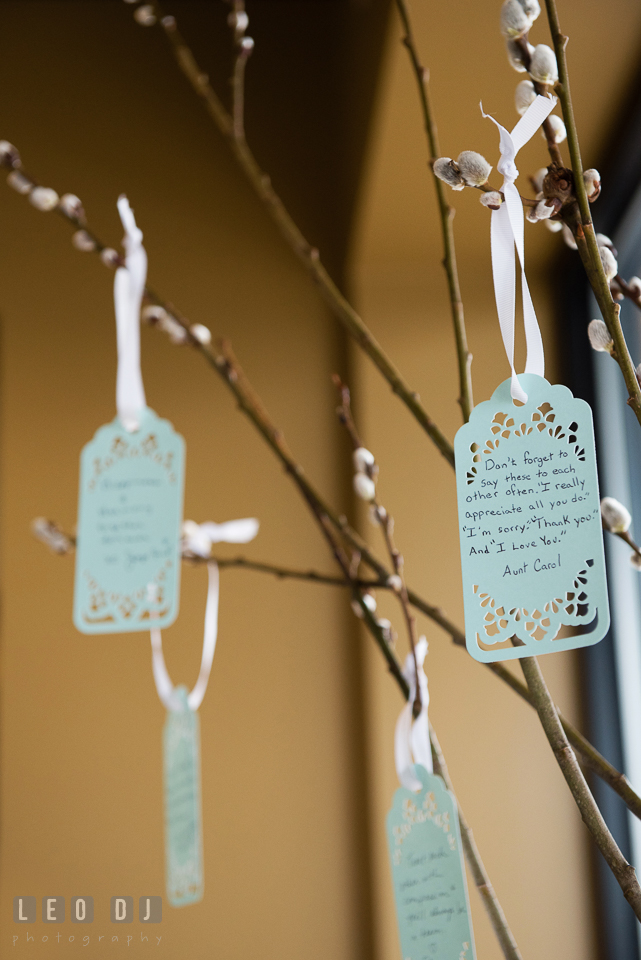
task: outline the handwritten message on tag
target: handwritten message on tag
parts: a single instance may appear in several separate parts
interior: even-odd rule
[[[167,896],[172,906],[181,906],[201,901],[203,894],[203,871],[200,766],[200,742],[198,714],[190,709],[187,702],[187,689],[180,686],[173,691],[177,709],[168,711],[163,736],[165,819],[165,844]]]
[[[100,428],[83,450],[81,457],[79,507],[74,604],[74,623],[81,632],[89,634],[126,632],[168,627],[178,614],[180,575],[180,528],[182,517],[184,462],[184,441],[167,420],[161,420],[152,410],[144,409],[140,429],[133,434],[124,430],[118,419]]]
[[[426,771],[422,766],[414,766],[414,772],[423,785],[418,794],[404,788],[397,790],[387,821],[387,828],[394,892],[403,960],[473,960],[475,953],[455,800],[439,777]]]
[[[610,625],[592,416],[589,406],[563,386],[552,386],[540,376],[525,374],[519,378],[529,398],[526,405],[512,401],[509,380],[500,385],[491,400],[476,407],[469,422],[458,431],[455,441],[456,472],[467,648],[475,659],[486,662],[523,657],[594,644],[604,637]]]

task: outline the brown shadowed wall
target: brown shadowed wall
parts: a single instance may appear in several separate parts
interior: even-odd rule
[[[239,570],[222,573],[219,644],[201,716],[206,893],[201,905],[166,911],[158,931],[135,924],[123,935],[108,922],[110,896],[164,894],[160,742],[164,713],[154,689],[147,635],[81,637],[71,624],[73,557],[56,558],[29,536],[31,518],[46,514],[70,529],[75,521],[80,448],[115,414],[115,338],[111,275],[94,256],[73,250],[68,225],[0,185],[2,615],[0,957],[76,956],[85,932],[92,939],[86,956],[120,953],[229,960],[399,960],[382,825],[395,787],[391,735],[402,702],[370,640],[361,642],[344,593]],[[18,144],[26,170],[43,184],[81,196],[95,231],[113,245],[122,237],[114,201],[126,191],[145,236],[152,285],[192,320],[231,340],[241,363],[311,479],[338,508],[353,514],[348,446],[334,421],[333,370],[351,375],[362,429],[381,466],[380,493],[397,518],[397,535],[413,585],[462,620],[453,480],[450,469],[366,361],[356,355],[254,196],[172,60],[160,31],[135,25],[131,6],[113,0],[0,2],[1,136]],[[440,266],[440,240],[414,88],[395,21],[384,2],[260,2],[247,4],[256,49],[248,68],[247,132],[259,160],[336,277],[350,288],[371,327],[449,436],[459,426],[453,344]],[[526,958],[596,958],[588,851],[582,826],[532,712],[434,628],[421,623],[428,635],[431,714],[495,887]],[[200,521],[257,515],[262,531],[245,552],[255,559],[330,571],[332,559],[289,480],[202,358],[145,327],[141,338],[147,402],[182,433],[188,446],[185,516]],[[415,4],[418,37],[431,72],[444,154],[479,148],[495,163],[496,131],[478,114],[478,99],[508,125],[515,75],[507,66],[496,24],[499,2],[487,4],[487,16],[425,1]],[[564,27],[588,55],[570,60],[587,164],[595,163],[602,113],[623,91],[637,46],[641,12],[630,0],[585,3],[563,2]],[[488,218],[473,196],[455,194],[459,251],[478,401],[506,376],[490,288]],[[168,2],[221,96],[227,97],[230,56],[223,2]],[[168,669],[175,682],[192,683],[199,667],[206,572],[186,567],[179,620],[164,635]],[[52,926],[13,927],[11,901],[17,896],[94,896],[97,919],[89,928],[63,924],[60,950]],[[553,310],[543,271],[557,241],[540,227],[528,235],[532,286],[554,362]],[[571,717],[579,717],[575,658],[564,653],[543,662],[554,694]],[[475,891],[470,891],[479,959],[499,960],[500,954]],[[523,173],[545,163],[542,140],[523,151]],[[597,87],[586,64],[599,56]],[[379,610],[401,622],[384,598]]]
[[[123,930],[108,923],[110,896],[164,894],[161,770],[162,708],[153,685],[148,634],[82,637],[71,624],[73,557],[55,558],[29,535],[31,518],[45,514],[70,529],[75,523],[79,453],[96,429],[115,415],[115,333],[111,274],[95,256],[73,250],[69,225],[54,215],[40,213],[3,184],[0,199],[2,351],[2,880],[0,956],[45,955],[47,944],[26,942],[26,929],[10,922],[13,896],[94,896],[96,918],[90,928],[62,925],[65,958],[90,934],[88,957],[103,949],[124,951]],[[0,3],[2,135],[19,145],[26,169],[43,184],[80,195],[96,233],[117,246],[122,235],[115,199],[126,191],[144,233],[152,283],[190,318],[231,339],[238,357],[301,461],[322,490],[343,510],[349,485],[330,374],[346,365],[342,336],[303,271],[277,235],[174,63],[160,29],[142,29],[122,2]],[[173,958],[326,957],[349,959],[371,955],[364,806],[366,802],[356,633],[349,608],[340,592],[234,570],[222,575],[219,639],[212,678],[201,711],[206,894],[201,905],[175,910],[166,905],[158,954]],[[257,48],[248,85],[248,130],[313,241],[326,249],[333,270],[343,259],[358,163],[383,33],[385,7],[376,3],[351,13],[343,5],[263,3],[251,17]],[[142,335],[143,374],[149,404],[185,436],[187,451],[185,515],[198,521],[257,516],[262,530],[247,554],[286,565],[331,569],[329,554],[290,482],[219,380],[199,357],[146,327]],[[204,569],[184,569],[181,614],[163,637],[169,671],[175,683],[194,684],[200,659],[206,586]],[[225,98],[230,45],[223,3],[178,3],[175,11]],[[344,122],[345,43],[350,34],[368,89],[359,93],[360,115],[353,132]],[[133,923],[132,956],[149,955],[148,928]],[[38,923],[28,932],[53,944],[57,929]]]

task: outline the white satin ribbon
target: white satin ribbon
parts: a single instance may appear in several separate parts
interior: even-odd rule
[[[515,159],[518,152],[529,140],[554,108],[556,98],[537,96],[510,133],[481,108],[482,115],[495,123],[500,133],[500,159],[496,168],[504,178],[502,189],[504,200],[498,210],[492,211],[491,228],[491,250],[495,297],[503,341],[511,370],[511,397],[524,403],[528,399],[520,384],[514,368],[515,294],[516,279],[515,246],[521,266],[521,281],[527,353],[525,372],[544,376],[544,356],[542,339],[525,274],[524,259],[524,217],[522,204],[515,182],[518,176]]]
[[[210,555],[212,544],[221,542],[236,543],[246,543],[252,540],[258,534],[259,522],[256,518],[245,518],[219,524],[212,522],[197,524],[193,521],[188,520],[184,521],[182,531],[183,541],[182,546],[184,551],[206,558]]]
[[[403,707],[396,724],[394,741],[395,763],[398,778],[402,786],[415,792],[421,789],[423,785],[416,777],[413,770],[414,764],[422,765],[429,773],[433,772],[432,758],[429,734],[427,707],[429,703],[429,697],[427,679],[423,667],[428,648],[427,639],[423,636],[419,640],[415,648],[418,671],[418,686],[421,698],[421,712],[417,718],[413,719],[413,708],[416,697],[417,681],[414,665],[414,658],[411,651],[406,658],[403,674],[410,688],[408,703]]]
[[[196,711],[201,705],[207,688],[216,646],[219,597],[219,572],[216,562],[209,562],[208,567],[208,590],[205,616],[203,646],[200,670],[196,683],[187,699],[190,709]],[[162,649],[161,631],[155,627],[151,631],[152,663],[153,674],[158,695],[164,706],[169,710],[180,709],[180,703],[174,697],[174,687],[167,671]]]
[[[142,243],[142,233],[137,226],[126,196],[121,195],[117,203],[118,209],[125,232],[123,243],[126,255],[125,260],[126,266],[117,269],[114,281],[114,297],[117,331],[118,366],[116,392],[117,411],[122,424],[129,433],[139,429],[142,412],[146,406],[140,363],[140,312],[147,274],[147,256]]]

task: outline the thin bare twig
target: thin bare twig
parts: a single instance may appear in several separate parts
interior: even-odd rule
[[[232,81],[232,130],[235,141],[240,142],[245,140],[244,114],[244,85],[245,69],[254,44],[252,39],[244,36],[248,20],[245,10],[244,0],[233,0],[233,10],[229,18],[230,24],[233,28],[236,51]]]
[[[641,820],[641,796],[635,792],[627,778],[599,753],[596,749],[563,715],[556,704],[555,709],[568,740],[578,755],[583,765],[594,772],[616,792],[635,816]],[[509,686],[526,702],[532,707],[536,709],[532,696],[527,686],[502,664],[497,662],[485,664],[489,669]]]
[[[270,420],[262,406],[258,402],[251,417],[247,408],[253,406],[252,396],[244,396],[245,407],[239,404],[279,459],[290,476],[298,479],[317,500],[332,523],[352,549],[384,584],[389,580],[390,572],[369,548],[365,541],[349,524],[345,517],[334,512],[305,477],[302,469],[292,456],[281,433]],[[641,799],[632,789],[625,777],[593,748],[570,723],[562,718],[563,725],[574,746],[589,766],[617,792],[635,815],[641,817]],[[191,334],[189,322],[174,306],[166,302],[147,286],[145,293],[146,300],[162,307],[167,313],[184,331],[188,342],[201,353],[221,378],[239,401],[242,389],[233,370],[228,370],[224,358],[217,359],[210,349]],[[439,607],[428,602],[409,587],[408,597],[411,604],[445,631],[456,646],[465,647],[465,633],[447,617]],[[112,249],[91,231],[84,218],[78,219],[59,207],[56,212],[73,225],[82,229],[92,241],[96,253]],[[497,664],[487,664],[488,668],[512,687],[520,696],[532,705],[525,687],[521,690],[512,674]],[[402,690],[406,687],[405,679],[396,677]],[[111,258],[103,259],[103,263],[107,266],[114,264]],[[376,639],[387,658],[381,639]]]
[[[608,828],[596,803],[565,734],[536,658],[524,657],[519,660],[541,722],[561,770],[584,821],[638,919],[641,920],[641,891],[634,868],[625,859]]]
[[[558,65],[559,80],[555,87],[560,100],[566,129],[572,169],[576,202],[563,207],[563,218],[573,232],[587,277],[615,346],[615,358],[620,367],[629,396],[628,402],[641,426],[641,390],[620,322],[620,306],[614,302],[601,260],[584,180],[579,140],[573,110],[566,54],[567,37],[561,32],[555,0],[545,0],[548,19]]]
[[[473,834],[461,810],[460,803],[456,799],[463,847],[475,884],[481,896],[498,940],[506,960],[521,960],[521,954],[508,926],[507,921],[486,871],[475,842]],[[431,723],[429,730],[434,768],[434,772],[442,778],[448,790],[455,795],[447,766],[440,745]]]
[[[244,137],[235,137],[233,120],[214,91],[207,75],[202,71],[177,26],[175,17],[165,15],[159,3],[154,1],[151,5],[170,45],[178,65],[195,92],[201,99],[209,115],[228,144],[252,188],[267,210],[282,236],[316,283],[326,303],[350,335],[370,358],[396,394],[407,407],[450,465],[454,465],[453,445],[422,406],[418,393],[410,388],[361,318],[338,288],[321,262],[319,251],[308,242],[292,218],[274,189],[269,176],[262,171]]]
[[[349,585],[343,577],[335,577],[313,571],[303,571],[249,560],[243,557],[227,558],[216,557],[202,558],[183,552],[183,559],[195,563],[204,563],[213,558],[221,569],[239,567],[273,575],[280,579],[292,578],[320,584],[352,588],[353,584],[361,590],[391,589],[388,571],[381,565],[382,573],[377,580],[370,580],[356,577]],[[620,796],[634,815],[641,819],[641,798],[634,790],[626,777],[601,755],[585,737],[564,717],[557,706],[558,715],[569,741],[579,756],[582,763],[594,772]],[[61,554],[72,552],[76,545],[75,538],[64,532],[56,523],[42,519],[34,522],[33,533],[56,553]],[[500,663],[484,664],[490,670],[530,706],[534,706],[529,690],[511,671]],[[456,646],[465,647],[465,636],[452,625],[452,639]],[[413,606],[423,612],[424,601],[411,591],[407,593]],[[380,638],[375,638],[387,659],[388,651],[383,648]],[[406,684],[402,684],[401,691],[405,696]]]
[[[447,202],[443,183],[433,174],[435,188],[440,216],[444,250],[443,266],[446,272],[455,337],[459,372],[459,402],[465,423],[469,420],[473,406],[473,394],[471,370],[472,355],[468,347],[462,299],[458,274],[453,228],[454,209]],[[430,156],[430,171],[434,161],[440,157],[437,128],[431,106],[429,90],[429,74],[421,62],[414,37],[407,0],[395,0],[404,31],[403,43],[407,50],[416,79]]]
[[[432,746],[435,756],[436,772],[446,778],[446,785],[453,795],[456,803],[464,848],[471,872],[502,949],[507,960],[522,960],[502,909],[491,884],[469,827],[462,814],[450,780],[445,762],[436,737],[431,729]],[[413,713],[416,718],[421,714],[422,705],[416,649],[416,622],[412,613],[403,571],[403,559],[395,545],[393,537],[393,520],[389,513],[375,498],[372,505],[381,526],[395,575],[389,579],[400,602],[406,622],[416,681],[414,691]],[[341,400],[337,413],[349,436],[354,450],[364,452],[364,446],[353,418],[349,388],[343,383],[338,375],[334,375],[333,380]],[[373,482],[377,471],[375,463],[364,463],[367,473]],[[360,596],[359,600],[363,614],[370,613],[367,622],[374,619]]]
[[[378,499],[373,499],[372,505],[380,524],[388,552],[394,571],[394,575],[389,582],[394,585],[394,591],[397,595],[403,611],[414,665],[415,677],[419,676],[416,649],[418,638],[416,632],[416,620],[412,613],[403,571],[403,559],[394,542],[393,535],[394,522],[389,512],[382,505]],[[364,448],[352,414],[350,391],[347,386],[336,373],[332,378],[341,399],[337,412],[340,420],[349,435],[355,451]],[[416,718],[420,715],[422,707],[420,686],[417,682],[413,707],[413,713]],[[375,464],[367,464],[366,469],[370,479],[374,480]]]

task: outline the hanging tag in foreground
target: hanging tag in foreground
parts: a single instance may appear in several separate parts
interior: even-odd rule
[[[397,789],[387,821],[388,840],[402,956],[404,960],[474,960],[475,954],[455,797],[446,788],[441,778],[416,765],[413,772],[423,786],[417,794],[403,787]]]
[[[81,632],[88,634],[128,632],[168,627],[178,614],[180,577],[180,527],[182,515],[184,463],[184,441],[168,421],[161,419],[146,406],[140,413],[140,426],[136,432],[126,431],[118,417],[111,423],[101,427],[82,451],[81,459],[74,609],[74,623]]]
[[[188,706],[186,688],[182,686],[173,690],[175,708],[168,710],[163,735],[166,875],[167,900],[175,907],[198,902],[202,899],[204,886],[203,869],[200,769],[200,739],[198,714]]]
[[[591,645],[603,639],[610,625],[592,416],[590,407],[562,385],[551,386],[541,375],[523,374],[518,377],[528,396],[525,405],[512,400],[510,379],[500,385],[490,401],[479,404],[455,438],[455,452],[467,648],[474,658],[487,663]]]

